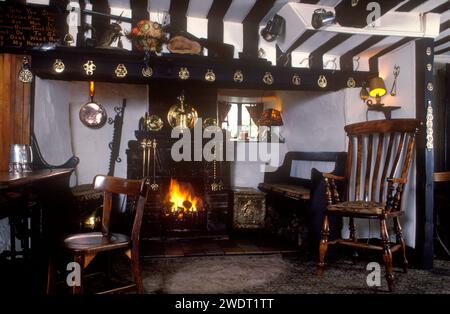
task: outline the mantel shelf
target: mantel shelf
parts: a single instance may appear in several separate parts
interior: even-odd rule
[[[32,56],[32,70],[34,74],[44,79],[50,79],[72,81],[95,81],[143,84],[150,84],[154,80],[175,80],[189,84],[193,82],[220,88],[295,90],[331,91],[346,88],[349,78],[353,78],[358,86],[376,73],[357,71],[344,71],[273,66],[266,59],[225,59],[202,56],[196,56],[173,54],[164,54],[160,56],[150,56],[149,63],[153,72],[152,77],[143,77],[142,72],[144,65],[144,53],[135,52],[117,49],[91,49],[72,47],[58,47],[53,49],[45,50],[34,49],[27,52]],[[87,75],[82,67],[88,60],[92,60],[96,66],[93,75]],[[62,73],[56,73],[53,69],[53,64],[57,58],[64,62],[65,68]],[[126,76],[121,78],[116,76],[115,71],[119,64],[123,64],[127,70]],[[181,68],[186,68],[189,72],[189,78],[185,80],[180,80],[179,73]],[[205,75],[209,70],[213,71],[216,78],[214,82],[205,81]],[[323,88],[318,86],[318,80],[321,75],[325,76],[328,85]],[[243,75],[243,82],[234,82],[234,75],[236,71],[241,71]],[[267,73],[273,76],[273,84],[267,84],[263,82],[263,78]],[[293,84],[293,75],[298,75],[301,81],[300,85]]]

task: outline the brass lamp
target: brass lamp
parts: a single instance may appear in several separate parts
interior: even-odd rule
[[[267,133],[267,142],[271,142],[271,127],[274,126],[282,126],[283,122],[280,111],[275,109],[267,109],[263,111],[261,118],[258,122],[259,127],[260,126],[265,126],[269,127]]]
[[[384,81],[382,78],[377,76],[370,79],[369,84],[369,95],[374,98],[375,98],[377,107],[378,106],[384,106],[381,102],[381,97],[385,95],[387,93]],[[368,100],[368,105],[372,105],[372,103],[370,100],[370,104]]]

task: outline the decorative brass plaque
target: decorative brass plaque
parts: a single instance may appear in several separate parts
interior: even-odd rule
[[[83,66],[84,72],[85,70],[86,75],[90,76],[93,75],[96,68],[96,66],[92,60],[88,60]]]
[[[298,74],[294,74],[292,78],[292,84],[297,86],[301,85],[301,79],[299,75]]]
[[[58,74],[63,72],[65,69],[65,65],[62,61],[61,59],[55,59],[54,63],[53,64],[53,68],[54,72],[58,73]]]
[[[239,229],[249,229],[264,228],[265,226],[266,211],[265,194],[255,189],[247,188],[236,188],[234,191],[233,222],[233,227]]]
[[[263,77],[263,82],[268,85],[272,85],[274,81],[274,79],[271,73],[270,72],[266,72],[264,76]]]
[[[354,88],[356,85],[356,83],[353,77],[349,77],[349,80],[348,78],[347,84],[348,88]]]
[[[142,68],[141,72],[143,76],[148,78],[152,76],[153,74],[153,70],[150,66],[146,66]]]
[[[235,71],[233,79],[234,79],[234,81],[239,83],[243,82],[244,77],[242,71],[240,70],[236,70],[238,71]]]
[[[318,86],[322,88],[325,88],[327,85],[327,80],[325,76],[324,75],[320,75],[318,81]]]
[[[190,74],[187,68],[186,67],[182,67],[181,69],[180,67],[179,74],[179,78],[183,80],[185,80],[189,79],[190,75]]]
[[[212,69],[208,69],[208,71],[206,72],[204,77],[206,81],[210,82],[214,82],[216,79],[215,73],[214,73]]]
[[[121,78],[127,77],[126,76],[128,72],[124,64],[118,64],[115,70],[116,77]]]

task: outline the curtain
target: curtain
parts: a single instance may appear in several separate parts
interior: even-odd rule
[[[263,110],[263,104],[257,104],[250,106],[246,106],[246,108],[249,113],[251,118],[258,127],[259,125],[259,121],[261,118]]]
[[[231,104],[228,103],[223,101],[219,101],[218,112],[219,119],[218,124],[221,125],[221,124],[226,118],[231,108]]]

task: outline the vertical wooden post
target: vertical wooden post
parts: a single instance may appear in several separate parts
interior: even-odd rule
[[[9,145],[15,143],[29,144],[30,117],[30,84],[20,82],[17,77],[19,71],[21,67],[23,56],[8,54],[0,54],[0,171],[7,171],[9,159]]]
[[[416,249],[418,266],[428,269],[433,267],[433,260],[434,250],[433,246],[434,236],[434,228],[433,213],[434,209],[433,192],[434,156],[433,131],[433,112],[434,108],[433,91],[434,87],[433,76],[433,70],[427,69],[427,64],[433,65],[434,56],[433,45],[433,39],[421,39],[416,41],[416,115],[423,123],[422,131],[418,134],[416,150],[416,167],[417,171],[416,180]]]

